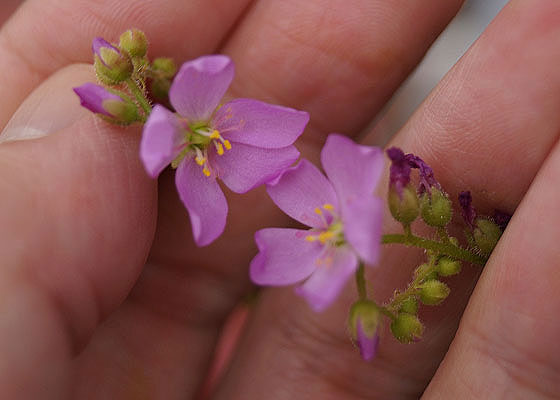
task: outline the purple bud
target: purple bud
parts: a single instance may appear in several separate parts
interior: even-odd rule
[[[361,319],[358,316],[357,327],[357,335],[356,342],[359,348],[360,354],[365,361],[369,361],[374,358],[376,353],[379,342],[379,336],[376,330],[372,335],[368,335],[363,328]]]
[[[473,230],[475,226],[476,212],[472,204],[472,197],[470,191],[464,191],[459,194],[459,203],[461,207],[462,216],[467,224]]]
[[[111,68],[111,64],[113,63],[115,59],[121,57],[121,51],[116,47],[112,45],[104,39],[100,37],[96,37],[92,43],[92,51],[107,68]]]
[[[509,214],[500,210],[495,210],[492,218],[493,222],[497,224],[503,232],[505,230],[512,216]]]
[[[410,181],[411,168],[405,156],[404,152],[400,149],[396,147],[392,147],[386,150],[388,156],[392,162],[390,168],[390,186],[393,186],[396,190],[398,194],[402,197],[402,192],[404,187],[408,185]]]
[[[72,89],[79,96],[81,105],[91,111],[100,114],[110,117],[117,117],[111,114],[104,106],[104,102],[108,100],[119,101],[123,102],[123,100],[118,96],[110,92],[103,87],[92,83],[86,83],[78,87]]]
[[[441,186],[434,176],[434,173],[431,167],[424,162],[421,158],[411,153],[405,155],[405,157],[411,167],[414,168],[419,169],[420,182],[419,184],[418,193],[421,194],[425,192],[431,193],[431,188],[434,187],[441,190]]]

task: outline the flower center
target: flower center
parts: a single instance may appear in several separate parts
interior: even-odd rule
[[[184,147],[181,152],[172,163],[172,167],[175,169],[188,153],[193,153],[195,162],[202,167],[202,171],[205,176],[210,177],[212,173],[208,160],[208,148],[213,145],[217,153],[220,157],[226,152],[223,150],[231,150],[231,144],[228,140],[223,138],[218,130],[209,128],[206,124],[189,126],[185,131],[185,143],[180,147]]]
[[[343,232],[343,226],[338,215],[334,210],[334,205],[327,203],[322,206],[314,209],[315,214],[319,215],[324,222],[326,229],[311,229],[309,234],[304,239],[309,242],[315,242],[317,241],[323,245],[330,247],[335,247],[345,243]]]

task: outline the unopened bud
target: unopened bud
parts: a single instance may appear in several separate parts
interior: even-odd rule
[[[399,193],[394,186],[391,186],[389,190],[388,201],[391,214],[395,219],[403,224],[408,225],[416,219],[419,213],[419,206],[416,192],[411,185],[407,185]]]
[[[445,276],[443,277],[451,276],[457,274],[461,271],[461,264],[459,261],[451,259],[447,257],[442,257],[438,262],[437,266],[437,270],[440,276]]]
[[[125,32],[120,36],[119,45],[122,49],[126,51],[132,57],[143,57],[147,54],[148,42],[144,33],[137,29],[130,29]]]
[[[411,296],[410,296],[402,302],[401,306],[399,310],[401,312],[402,312],[415,315],[418,311],[418,302],[415,297]]]
[[[75,93],[79,96],[81,105],[91,111],[113,122],[121,124],[128,124],[140,120],[137,107],[132,103],[109,91],[104,87],[91,83],[87,83],[79,87],[74,88]]]
[[[168,58],[160,57],[162,58],[157,58],[153,60],[152,67],[153,71],[157,72],[161,77],[167,78],[171,78],[175,75],[177,71],[177,67],[175,63],[172,58]]]
[[[391,330],[393,334],[396,339],[403,343],[409,343],[417,341],[422,337],[424,327],[416,315],[411,314],[407,313],[400,313],[396,318],[391,324]]]
[[[444,283],[436,279],[432,279],[425,282],[420,286],[420,299],[423,304],[430,305],[437,305],[441,303],[449,295],[450,291],[449,287]]]
[[[437,271],[428,264],[424,263],[417,267],[415,271],[414,272],[414,277],[416,278],[421,277],[422,281],[434,279],[437,279],[438,275]]]
[[[431,194],[424,192],[420,199],[421,215],[423,219],[429,226],[438,227],[445,227],[450,222],[452,215],[452,204],[447,195],[442,191],[436,188],[431,188]]]
[[[475,222],[475,228],[473,234],[474,239],[476,246],[480,249],[481,253],[487,256],[491,254],[501,236],[502,232],[499,226],[493,222],[488,219],[484,218],[477,218]]]
[[[349,327],[353,340],[359,348],[362,358],[367,361],[372,359],[375,355],[379,339],[378,332],[378,328],[380,320],[380,312],[378,307],[372,302],[368,300],[360,300],[352,305],[349,316]]]
[[[94,65],[97,76],[102,82],[108,85],[114,85],[124,81],[129,78],[130,78],[133,72],[133,65],[129,56],[113,45],[101,38],[96,38],[93,42],[92,49],[94,53]]]
[[[171,84],[171,81],[167,79],[153,79],[150,84],[150,89],[151,93],[154,98],[162,101],[167,99]]]

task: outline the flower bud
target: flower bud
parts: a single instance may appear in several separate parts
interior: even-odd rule
[[[401,193],[398,192],[395,187],[390,187],[389,191],[388,200],[389,207],[392,215],[395,219],[403,224],[408,225],[416,219],[419,213],[419,206],[416,192],[410,184],[401,189]]]
[[[402,302],[401,306],[399,310],[401,312],[416,315],[418,311],[418,302],[414,296],[410,296]]]
[[[414,277],[416,278],[420,276],[421,276],[423,281],[434,279],[438,279],[438,274],[436,270],[428,271],[433,268],[428,264],[424,263],[417,267],[414,273]]]
[[[461,264],[458,260],[453,260],[447,257],[442,257],[438,262],[437,266],[437,270],[440,276],[445,276],[443,277],[451,276],[457,274],[461,271]]]
[[[147,54],[148,42],[144,33],[137,29],[130,29],[123,33],[120,37],[119,42],[119,46],[125,51],[132,57],[143,57]]]
[[[157,58],[153,60],[152,66],[152,70],[158,73],[160,77],[171,79],[175,75],[177,71],[177,67],[175,63],[172,58],[168,58],[160,57],[162,58]]]
[[[92,47],[94,54],[94,65],[97,76],[102,82],[108,85],[115,85],[131,77],[133,70],[133,65],[129,56],[113,45],[101,38],[95,38]]]
[[[366,300],[360,300],[352,305],[349,316],[349,327],[353,340],[359,348],[362,358],[367,361],[371,360],[375,355],[379,341],[378,330],[381,315],[378,307],[373,302]]]
[[[475,222],[476,226],[473,233],[474,240],[476,245],[480,250],[483,255],[487,256],[491,254],[501,236],[502,232],[499,226],[493,222],[488,219],[484,218],[477,218]]]
[[[431,279],[423,283],[420,287],[420,299],[423,304],[430,305],[438,305],[449,295],[450,291],[449,287],[444,283],[440,281],[435,279]]]
[[[150,90],[153,97],[158,100],[162,101],[167,99],[170,90],[171,82],[167,79],[153,79],[150,84]]]
[[[74,88],[74,92],[79,96],[81,105],[91,111],[116,123],[127,124],[140,120],[137,107],[129,101],[125,101],[119,96],[110,92],[104,87],[91,83],[87,83],[79,87]]]
[[[452,215],[452,204],[447,195],[442,191],[436,188],[431,188],[431,194],[424,192],[420,199],[421,215],[423,219],[429,226],[438,227],[445,227],[450,222]]]
[[[391,324],[391,330],[393,334],[396,339],[403,343],[409,343],[417,341],[422,337],[424,327],[416,315],[411,314],[407,313],[400,313],[397,317]]]

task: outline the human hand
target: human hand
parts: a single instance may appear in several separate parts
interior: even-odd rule
[[[356,136],[382,107],[460,6],[460,1],[431,0],[412,5],[404,1],[249,2],[245,0],[193,2],[170,1],[44,1],[28,1],[0,33],[1,126],[19,109],[1,137],[49,133],[31,141],[11,141],[0,144],[1,189],[0,232],[0,392],[6,399],[45,398],[193,398],[205,377],[218,334],[227,315],[249,289],[246,266],[255,253],[252,235],[259,228],[287,223],[261,190],[229,198],[230,214],[225,234],[213,245],[200,249],[193,246],[188,218],[176,195],[171,173],[164,174],[157,185],[147,177],[138,159],[139,130],[110,127],[82,112],[70,88],[92,78],[89,67],[68,64],[91,61],[89,45],[94,36],[113,38],[132,25],[145,31],[151,40],[151,55],[173,55],[178,62],[215,51],[230,55],[238,68],[231,94],[278,103],[311,112],[311,122],[298,145],[304,156],[315,160],[326,133],[337,131]],[[315,314],[289,289],[263,289],[229,371],[215,389],[217,399],[417,398],[426,390],[425,397],[558,397],[558,325],[555,321],[560,302],[554,295],[560,255],[553,239],[559,237],[557,171],[560,166],[560,151],[556,144],[560,127],[560,76],[557,66],[560,55],[560,9],[556,1],[513,1],[430,96],[391,143],[424,157],[453,197],[460,190],[471,189],[479,207],[518,210],[481,276],[453,339],[478,270],[465,268],[462,280],[452,279],[453,296],[440,308],[423,316],[428,325],[423,342],[408,347],[385,337],[375,361],[366,365],[348,344],[344,321],[353,295],[348,294],[324,313]],[[388,248],[379,267],[369,272],[378,298],[386,298],[393,288],[402,286],[421,256],[418,251]]]

